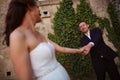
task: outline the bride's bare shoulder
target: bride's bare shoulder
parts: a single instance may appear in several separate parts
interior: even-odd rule
[[[17,41],[25,39],[25,35],[23,31],[19,30],[14,30],[10,35],[10,40],[19,40]]]

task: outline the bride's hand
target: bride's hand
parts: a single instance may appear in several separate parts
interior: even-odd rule
[[[84,51],[84,47],[83,47],[79,49],[80,53],[83,53]]]
[[[79,47],[79,53],[85,56],[86,55],[87,55],[85,47],[81,47],[80,49]]]
[[[91,46],[89,44],[85,46],[80,48],[80,50],[82,54],[82,55],[86,56],[85,55],[89,54],[90,50],[91,50]]]

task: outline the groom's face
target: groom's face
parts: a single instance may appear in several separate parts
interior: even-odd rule
[[[84,32],[82,33],[87,33],[89,29],[89,25],[87,23],[83,22],[82,21],[79,25],[80,31]]]

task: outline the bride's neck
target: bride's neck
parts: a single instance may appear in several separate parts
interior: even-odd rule
[[[22,26],[23,26],[30,29],[34,31],[35,29],[35,21],[31,19],[32,18],[28,15],[25,15],[25,18],[23,19]]]

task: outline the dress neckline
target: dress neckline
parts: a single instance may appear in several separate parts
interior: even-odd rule
[[[40,45],[45,43],[48,44],[50,42],[40,42],[37,46],[30,51],[31,54],[35,49],[36,51],[36,48],[40,46]]]

